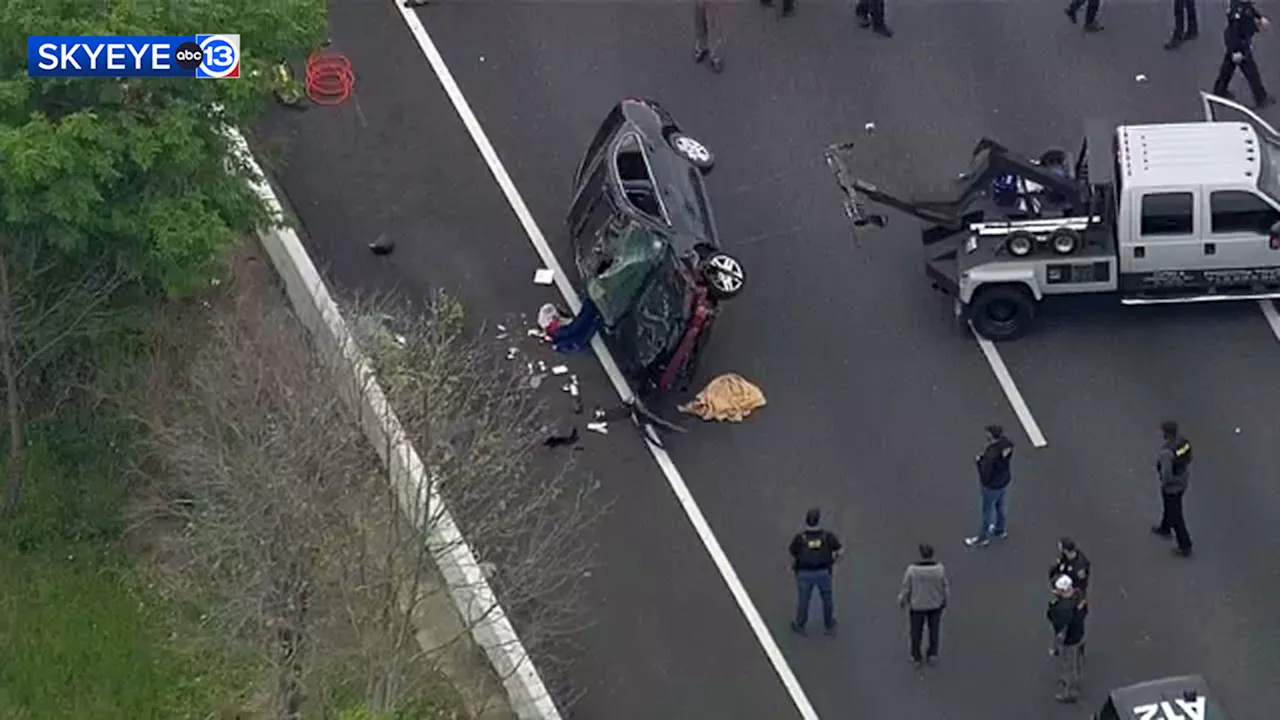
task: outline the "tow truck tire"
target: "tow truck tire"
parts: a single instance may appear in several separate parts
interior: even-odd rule
[[[981,337],[994,341],[1013,340],[1025,334],[1033,325],[1036,315],[1036,302],[1030,291],[1021,284],[1003,284],[980,288],[970,304],[968,315],[974,329]]]
[[[1034,250],[1036,243],[1036,237],[1030,232],[1023,230],[1018,230],[1010,233],[1007,238],[1005,246],[1010,255],[1020,258],[1028,256]]]
[[[714,167],[715,159],[713,153],[704,144],[690,136],[680,132],[673,132],[668,137],[668,142],[675,152],[698,169],[704,175],[709,174]]]
[[[1048,243],[1055,253],[1059,255],[1069,255],[1073,253],[1080,247],[1082,239],[1080,233],[1069,228],[1061,228],[1051,233],[1048,239]]]

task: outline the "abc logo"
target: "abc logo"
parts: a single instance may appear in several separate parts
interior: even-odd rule
[[[204,58],[204,52],[198,44],[188,41],[179,45],[174,54],[174,61],[181,69],[195,71],[201,65]]]

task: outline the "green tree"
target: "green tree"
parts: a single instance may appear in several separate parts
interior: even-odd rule
[[[211,279],[223,248],[268,219],[265,209],[246,185],[247,169],[233,162],[225,127],[247,125],[270,105],[272,64],[301,58],[325,36],[325,0],[5,0],[0,3],[0,361],[7,441],[7,509],[15,510],[23,489],[23,429],[38,404],[64,395],[66,364],[84,360],[83,345],[121,327],[107,321],[139,295],[180,295]],[[217,81],[186,79],[33,79],[26,77],[27,35],[190,35],[201,31],[241,34],[241,79]]]

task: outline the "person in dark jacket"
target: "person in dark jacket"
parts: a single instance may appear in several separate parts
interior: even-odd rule
[[[1073,586],[1079,596],[1081,606],[1084,608],[1091,574],[1091,565],[1089,559],[1081,552],[1072,538],[1063,536],[1058,543],[1059,555],[1057,560],[1049,569],[1048,577],[1051,582],[1055,581],[1059,577],[1065,575],[1072,579]]]
[[[940,630],[940,619],[949,599],[949,585],[944,566],[934,559],[935,550],[930,544],[922,544],[918,546],[919,559],[906,568],[897,601],[900,608],[907,608],[909,615],[910,649],[912,662],[919,666],[924,659],[931,665],[936,663],[939,648]],[[923,631],[927,624],[929,632],[928,654],[922,659],[921,646]]]
[[[1232,99],[1229,87],[1237,66],[1244,75],[1252,93],[1256,106],[1260,108],[1271,105],[1274,101],[1268,94],[1263,84],[1253,55],[1252,44],[1254,36],[1259,30],[1269,27],[1269,20],[1258,11],[1251,0],[1230,0],[1227,13],[1227,26],[1224,31],[1225,53],[1214,85],[1213,94]]]
[[[1078,24],[1078,14],[1082,6],[1085,8],[1085,21],[1084,30],[1087,32],[1099,32],[1104,29],[1097,21],[1097,15],[1099,11],[1100,0],[1071,0],[1064,12],[1073,24]]]
[[[804,530],[794,536],[788,547],[797,584],[798,602],[795,618],[791,624],[792,631],[805,635],[812,593],[817,590],[822,603],[824,626],[827,634],[833,634],[837,624],[834,615],[832,583],[832,569],[844,548],[836,535],[820,527],[821,511],[815,508],[806,513]]]
[[[1192,539],[1187,529],[1184,515],[1183,498],[1189,484],[1193,454],[1191,443],[1179,433],[1178,423],[1166,420],[1161,426],[1163,441],[1156,462],[1162,500],[1162,515],[1160,523],[1152,528],[1152,532],[1163,537],[1175,536],[1176,542],[1175,554],[1187,558],[1192,552]]]
[[[718,7],[707,7],[713,0],[694,0],[694,27],[695,31],[694,60],[696,64],[707,61],[714,72],[719,73],[723,71],[723,58],[721,50],[723,43],[723,27],[720,22]]]
[[[1013,452],[1013,444],[1004,434],[1002,426],[994,424],[986,426],[987,444],[983,451],[976,459],[981,495],[981,525],[979,534],[965,539],[965,544],[970,547],[984,547],[988,545],[992,536],[999,538],[1007,537],[1006,496],[1011,480],[1011,464]]]
[[[874,32],[884,37],[889,38],[893,37],[893,32],[887,25],[885,21],[885,0],[858,0],[855,6],[855,14],[858,19],[861,28],[869,28]]]
[[[1198,21],[1195,0],[1173,0],[1175,25],[1171,38],[1164,46],[1166,50],[1172,50],[1178,48],[1183,42],[1198,38]]]
[[[1058,702],[1069,703],[1077,702],[1083,673],[1083,655],[1082,651],[1085,635],[1085,614],[1081,609],[1078,594],[1070,577],[1064,574],[1054,580],[1054,593],[1046,614],[1054,633],[1054,647],[1051,653],[1061,658],[1062,670],[1059,693],[1054,697]]]

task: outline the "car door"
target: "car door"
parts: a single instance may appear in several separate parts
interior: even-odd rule
[[[1202,218],[1206,225],[1202,234],[1205,269],[1229,269],[1274,267],[1280,265],[1280,248],[1273,247],[1270,229],[1280,218],[1280,209],[1252,188],[1233,188],[1229,189],[1206,189],[1202,207],[1208,207]]]
[[[1280,132],[1255,113],[1246,107],[1232,100],[1201,91],[1200,94],[1206,122],[1244,122],[1252,126],[1258,134],[1261,141],[1280,146]]]

